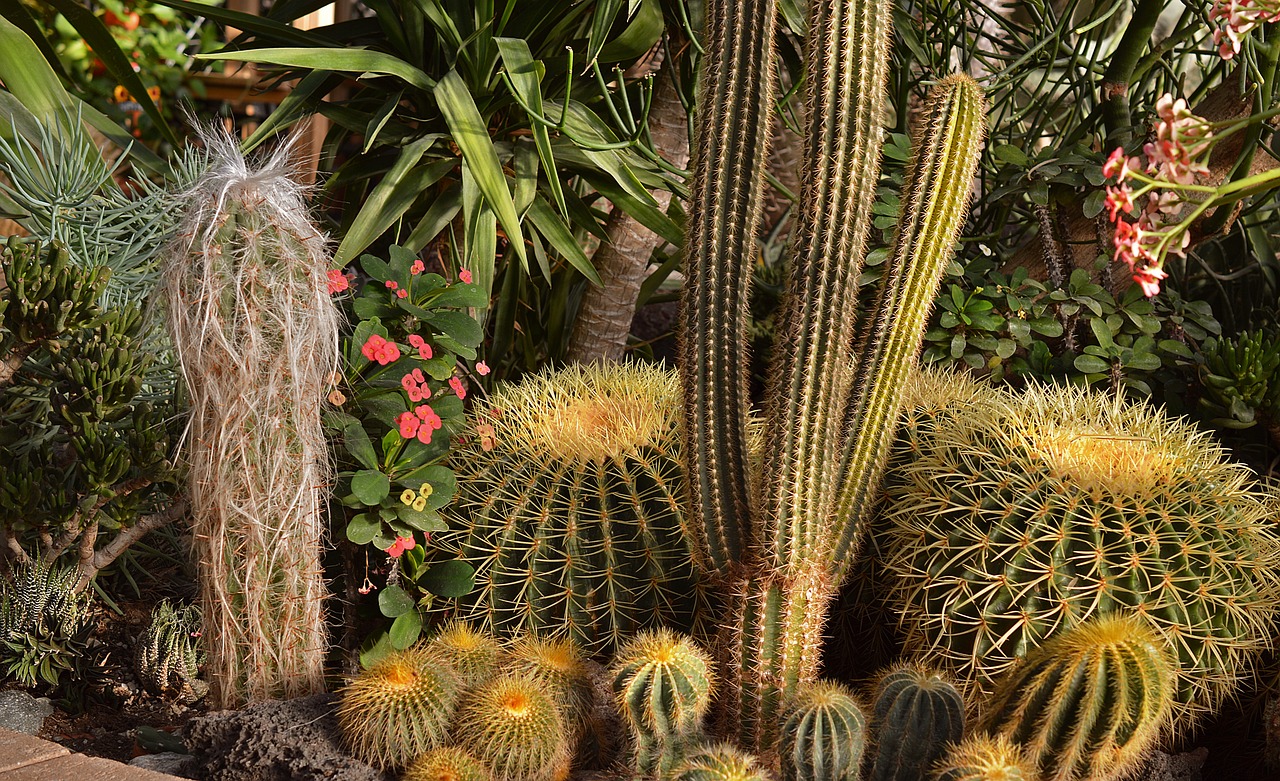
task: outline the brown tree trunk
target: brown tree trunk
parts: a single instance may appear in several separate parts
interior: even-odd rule
[[[647,274],[651,255],[663,240],[616,205],[606,224],[607,237],[594,254],[593,263],[603,282],[603,287],[589,286],[584,293],[567,352],[569,362],[618,361],[624,354],[640,288]],[[680,168],[687,167],[690,155],[687,116],[676,88],[672,53],[667,58],[658,76],[649,116],[649,127],[654,150],[673,165]],[[657,190],[652,193],[662,211],[666,211],[672,196],[669,190]]]

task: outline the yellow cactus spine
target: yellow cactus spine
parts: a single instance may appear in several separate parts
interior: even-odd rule
[[[459,710],[453,737],[456,744],[469,752],[488,767],[495,777],[507,781],[552,781],[566,774],[571,758],[570,734],[553,695],[541,680],[527,675],[516,674],[497,677],[469,693]]]

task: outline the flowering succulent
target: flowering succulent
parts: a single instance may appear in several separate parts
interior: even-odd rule
[[[1275,0],[1216,0],[1209,17],[1221,25],[1213,31],[1213,41],[1219,48],[1219,54],[1225,60],[1231,60],[1235,55],[1240,53],[1243,40],[1250,32],[1262,24],[1280,21],[1280,3]]]
[[[344,341],[343,387],[333,399],[337,408],[327,415],[331,431],[345,452],[338,493],[350,511],[345,532],[349,541],[384,551],[392,572],[377,601],[384,616],[393,619],[389,638],[394,647],[405,648],[417,639],[422,623],[417,607],[419,600],[471,583],[469,569],[450,563],[427,567],[424,543],[443,527],[437,511],[451,500],[457,483],[452,471],[442,465],[455,429],[461,424],[466,385],[460,374],[464,363],[476,359],[482,329],[467,310],[487,304],[485,294],[462,273],[452,285],[439,274],[429,273],[425,262],[403,247],[391,247],[387,261],[367,254],[358,261],[363,273],[330,271],[329,290],[349,306],[349,320],[356,324]]]

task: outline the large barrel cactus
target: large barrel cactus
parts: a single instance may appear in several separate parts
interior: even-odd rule
[[[1104,781],[1128,776],[1143,758],[1172,713],[1174,673],[1171,653],[1159,636],[1137,616],[1119,615],[1088,622],[1037,648],[1003,680],[986,710],[985,727],[994,734],[1005,736],[1024,747],[1030,759],[1038,763],[1044,781]]]
[[[1218,705],[1248,669],[1255,652],[1266,645],[1277,610],[1276,569],[1280,554],[1274,502],[1253,488],[1250,470],[1228,462],[1209,436],[1150,407],[1079,389],[1038,387],[1021,394],[996,392],[938,423],[930,442],[889,491],[897,598],[910,647],[954,666],[964,677],[989,690],[996,677],[1033,648],[1094,616],[1127,610],[1141,616],[1175,649],[1179,668],[1177,716],[1181,724]]]
[[[693,629],[700,616],[701,585],[693,576],[694,557],[681,506],[686,486],[679,454],[679,390],[674,374],[653,366],[594,364],[536,376],[498,390],[472,420],[478,436],[450,457],[458,476],[459,494],[451,509],[450,530],[439,543],[476,567],[476,590],[450,604],[460,617],[507,637],[526,631],[547,635],[566,633],[591,653],[612,650],[623,639],[646,627],[662,625]]]

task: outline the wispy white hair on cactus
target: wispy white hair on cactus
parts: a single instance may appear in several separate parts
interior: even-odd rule
[[[211,130],[201,136],[209,154],[209,169],[184,196],[186,211],[175,240],[168,246],[163,285],[169,327],[191,399],[191,416],[184,443],[207,648],[211,704],[221,708],[266,698],[299,696],[323,690],[326,643],[323,613],[324,584],[320,564],[325,498],[332,471],[320,414],[327,384],[337,368],[339,314],[327,291],[326,276],[330,258],[326,239],[307,214],[304,188],[292,175],[287,144],[260,161],[246,161],[230,134]]]

